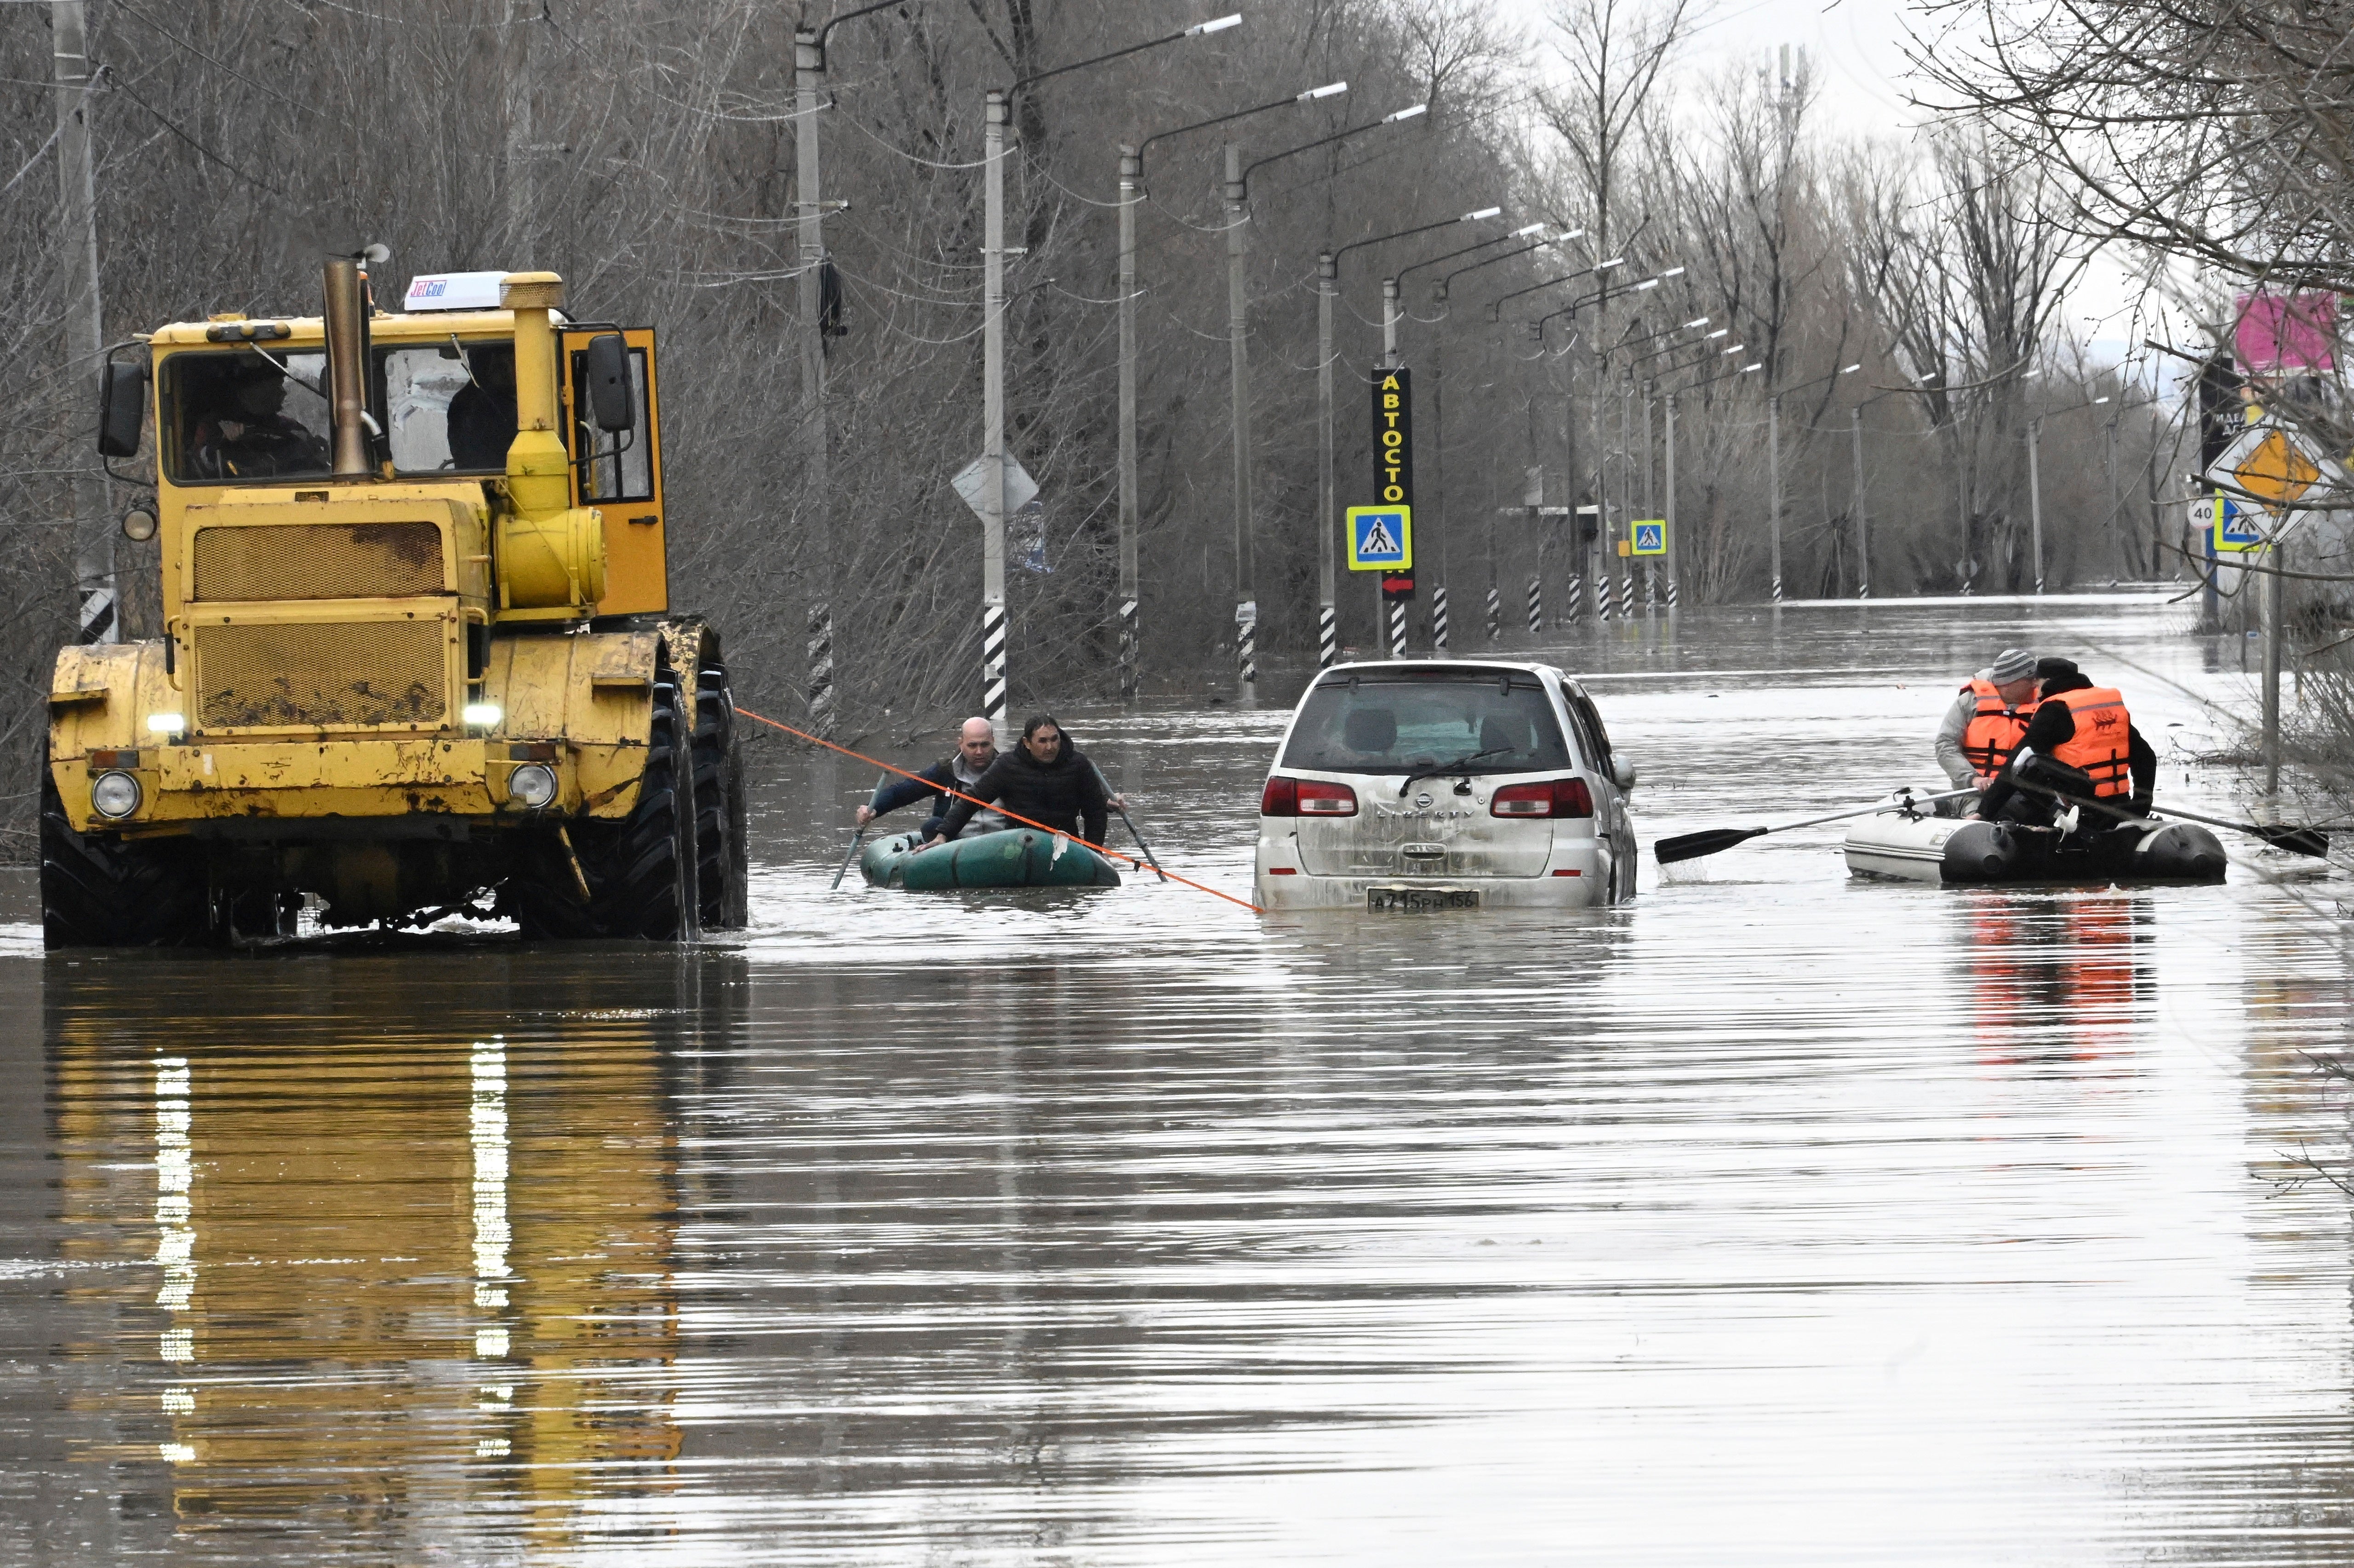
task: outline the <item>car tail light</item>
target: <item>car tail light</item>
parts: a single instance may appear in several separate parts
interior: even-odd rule
[[[1266,782],[1260,808],[1262,816],[1291,816],[1307,815],[1353,816],[1357,811],[1357,800],[1352,788],[1343,784],[1273,776]]]
[[[1500,787],[1491,799],[1491,815],[1498,817],[1523,817],[1585,818],[1595,814],[1589,789],[1583,779],[1572,778]]]

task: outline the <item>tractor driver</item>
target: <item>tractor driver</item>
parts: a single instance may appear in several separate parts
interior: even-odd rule
[[[206,397],[197,398],[190,450],[193,470],[202,477],[223,479],[324,475],[332,466],[326,441],[299,420],[284,413],[287,374],[270,360],[257,354],[228,362]]]
[[[448,443],[454,470],[504,470],[518,429],[514,352],[512,344],[485,344],[465,350],[470,379],[451,401],[448,413]]]

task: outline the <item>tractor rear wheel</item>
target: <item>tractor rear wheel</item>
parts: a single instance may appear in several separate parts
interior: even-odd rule
[[[747,869],[742,768],[734,726],[735,715],[726,670],[714,660],[698,672],[692,757],[695,814],[695,828],[701,926],[707,930],[740,929],[748,923]]]
[[[48,947],[192,947],[211,945],[217,940],[204,864],[184,843],[128,843],[79,832],[67,818],[45,758],[41,774],[39,835],[39,883],[45,942]]]

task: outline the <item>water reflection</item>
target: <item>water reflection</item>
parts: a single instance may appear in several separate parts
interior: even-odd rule
[[[60,1224],[79,1262],[64,1308],[79,1323],[147,1321],[152,1354],[127,1353],[119,1337],[86,1340],[69,1353],[101,1363],[74,1459],[120,1468],[143,1450],[162,1463],[155,1502],[190,1560],[244,1560],[263,1524],[311,1542],[409,1539],[418,1523],[490,1513],[535,1548],[573,1550],[600,1498],[663,1496],[675,1486],[679,1340],[674,1049],[686,1009],[666,979],[676,964],[624,960],[645,973],[531,973],[501,956],[447,957],[437,986],[411,991],[391,959],[238,966],[239,1000],[195,1012],[144,998],[211,978],[180,960],[123,961],[102,988],[53,969],[49,1053],[62,1167]],[[355,1031],[349,1012],[311,1012],[323,977],[347,1000],[365,996],[387,1022]],[[399,1019],[398,1001],[429,996],[433,1019]],[[168,1056],[139,1043],[170,1036],[186,1042]],[[469,1028],[521,1018],[513,1036]]]

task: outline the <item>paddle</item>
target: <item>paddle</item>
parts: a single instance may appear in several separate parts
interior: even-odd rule
[[[1094,769],[1106,799],[1106,802],[1119,817],[1144,854],[1146,862],[1164,885],[1168,880],[1167,874],[1160,867],[1150,847],[1135,826],[1098,767],[1095,767],[1090,758],[1090,765]]]
[[[1923,796],[1913,795],[1909,789],[1898,791],[1904,799],[1847,810],[1799,821],[1745,829],[1717,829],[1660,840],[1654,844],[1655,858],[1660,864],[1671,863],[1720,853],[1759,836],[1891,810],[1902,810],[1978,794],[1974,788]]]
[[[857,856],[867,825],[862,824],[855,828],[850,847],[830,886],[830,891],[838,890],[850,865]],[[878,790],[887,779],[888,773],[878,774],[877,787]]]
[[[2317,828],[2281,828],[2210,817],[2169,806],[2154,811],[2158,816],[2175,818],[2255,836],[2272,846],[2297,854],[2327,859],[2328,844],[2327,834]],[[2021,779],[2014,780],[2020,787],[2078,808],[2087,808],[2122,821],[2146,821],[2138,814],[2093,800],[2081,798]]]

